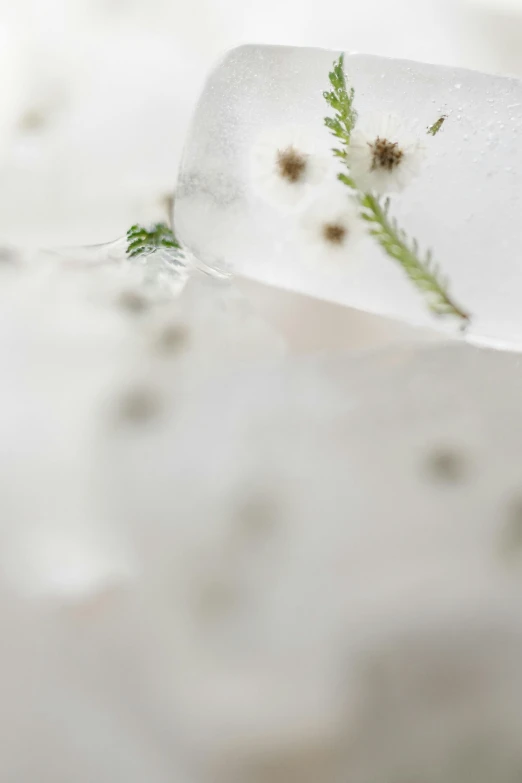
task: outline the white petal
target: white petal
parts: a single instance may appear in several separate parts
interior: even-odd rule
[[[377,116],[373,115],[357,125],[353,133],[349,153],[349,162],[351,173],[357,184],[363,190],[383,194],[402,191],[418,174],[425,154],[425,149],[421,142],[411,132],[395,115],[387,115]],[[373,157],[371,146],[378,138],[387,139],[392,143],[397,143],[404,154],[403,159],[393,171],[388,171],[384,169],[372,169],[373,163]]]
[[[273,128],[262,133],[253,146],[250,158],[250,179],[253,192],[276,207],[283,208],[295,208],[303,204],[310,192],[310,186],[319,184],[324,178],[328,169],[328,161],[318,153],[315,140],[300,127],[291,126],[280,128]],[[306,168],[298,182],[290,182],[284,179],[278,171],[277,158],[279,151],[292,147],[306,157]]]
[[[334,193],[323,194],[311,204],[309,208],[303,213],[299,228],[299,241],[302,247],[302,256],[305,262],[311,265],[335,268],[349,263],[358,242],[363,235],[363,227],[353,200],[346,193],[344,189]],[[347,233],[346,239],[338,245],[328,242],[324,237],[324,227],[329,224],[338,225],[346,229]]]

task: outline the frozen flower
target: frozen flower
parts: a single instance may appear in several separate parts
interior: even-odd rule
[[[310,191],[310,185],[318,184],[324,177],[327,167],[326,160],[317,153],[314,141],[299,128],[277,128],[263,134],[257,141],[252,150],[250,165],[253,189],[265,200],[279,207],[296,208]]]
[[[358,123],[352,135],[349,151],[349,163],[352,177],[361,190],[383,194],[401,191],[419,172],[425,153],[425,149],[420,140],[403,127],[399,119],[391,114],[383,117],[373,117],[366,123]]]
[[[323,197],[314,202],[303,214],[300,227],[301,241],[305,247],[304,256],[316,264],[324,262],[341,263],[349,260],[358,241],[364,234],[363,228],[354,203],[351,197],[344,194],[338,196],[332,195]]]

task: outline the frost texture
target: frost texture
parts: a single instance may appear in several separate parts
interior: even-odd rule
[[[522,236],[519,217],[521,211],[522,129],[522,85],[520,81],[462,70],[354,54],[344,59],[348,83],[355,88],[355,104],[360,120],[376,113],[399,115],[412,124],[428,151],[419,177],[393,201],[393,214],[422,247],[431,248],[450,280],[452,290],[474,316],[467,337],[472,342],[518,348],[522,347],[522,280],[519,253]],[[288,226],[288,218],[263,204],[252,191],[247,163],[251,143],[263,129],[288,124],[303,125],[327,155],[333,142],[322,121],[325,114],[323,91],[328,88],[328,74],[337,53],[312,49],[248,46],[231,52],[211,76],[195,115],[185,151],[177,193],[176,232],[180,239],[209,264],[230,266],[236,272],[270,284],[410,322],[443,328],[441,323],[427,313],[408,280],[370,239],[333,275],[331,268],[309,270],[302,261],[302,250]],[[425,131],[442,115],[448,115],[440,132],[433,138]]]

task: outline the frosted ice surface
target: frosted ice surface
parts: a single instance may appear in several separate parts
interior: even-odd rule
[[[498,77],[465,70],[356,54],[346,57],[346,74],[356,93],[356,107],[361,118],[377,112],[397,114],[406,119],[424,139],[428,154],[418,179],[392,201],[393,212],[409,235],[418,238],[421,248],[431,248],[450,281],[450,292],[474,317],[467,337],[475,342],[522,349],[522,223],[522,83],[515,79]],[[270,127],[302,126],[329,159],[332,139],[322,121],[329,110],[321,94],[328,88],[328,73],[338,53],[326,50],[260,46],[246,46],[230,52],[211,75],[195,113],[182,164],[176,202],[176,230],[182,240],[205,262],[277,286],[412,322],[446,328],[433,317],[400,268],[366,237],[350,262],[335,269],[305,265],[292,218],[266,205],[254,193],[248,164],[255,139]],[[437,137],[428,136],[425,130],[444,114],[448,118]]]

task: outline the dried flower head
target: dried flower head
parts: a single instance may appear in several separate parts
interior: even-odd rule
[[[373,143],[367,142],[372,152],[372,165],[371,170],[374,171],[379,169],[383,169],[390,172],[397,168],[401,163],[404,157],[404,152],[399,146],[397,142],[393,142],[378,137]]]
[[[446,447],[438,447],[428,454],[425,465],[428,475],[432,478],[443,483],[454,484],[458,483],[465,479],[469,468],[469,461],[464,453],[456,448]]]
[[[129,289],[121,292],[118,298],[118,303],[122,309],[132,314],[141,314],[147,309],[148,303],[146,298],[139,292]]]
[[[140,424],[151,421],[157,416],[161,409],[161,403],[154,391],[145,387],[137,387],[124,394],[118,402],[118,419],[124,422],[134,424]]]
[[[348,237],[349,233],[348,228],[339,221],[335,222],[328,222],[323,225],[323,237],[327,243],[335,245],[342,245]]]
[[[257,141],[252,150],[250,165],[251,181],[254,192],[265,200],[277,207],[294,208],[300,205],[308,194],[311,186],[319,183],[326,174],[327,161],[317,153],[315,142],[299,128],[277,128],[263,134]]]
[[[307,164],[308,155],[299,151],[294,146],[290,146],[283,150],[278,150],[276,156],[277,167],[281,177],[291,183],[296,183],[305,176]]]
[[[401,191],[419,172],[421,164],[424,158],[425,150],[420,140],[407,131],[396,117],[389,115],[379,118],[372,117],[366,124],[358,123],[352,135],[348,156],[351,175],[361,190],[381,194]]]
[[[355,246],[364,233],[354,202],[346,193],[340,192],[338,196],[331,194],[322,197],[316,201],[304,212],[300,227],[301,241],[304,257],[308,258],[316,264],[324,262],[342,263],[350,260]]]
[[[158,335],[156,345],[159,352],[163,354],[176,354],[186,346],[189,338],[188,330],[181,324],[174,323],[164,327]]]

